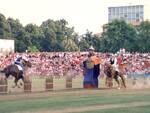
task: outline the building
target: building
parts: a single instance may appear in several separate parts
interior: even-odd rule
[[[123,19],[132,24],[135,25],[135,26],[140,24],[140,22],[144,20],[144,5],[130,5],[128,6],[122,6],[112,7],[108,7],[108,22],[110,22],[115,19]]]
[[[8,54],[10,52],[14,52],[14,40],[2,39],[0,39],[0,53],[3,53]]]

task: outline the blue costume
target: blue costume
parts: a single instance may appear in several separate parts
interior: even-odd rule
[[[85,71],[84,75],[84,79],[83,84],[84,88],[94,88],[93,74],[94,70],[94,62],[91,62],[93,61],[89,58],[83,62],[84,71]]]
[[[98,88],[99,80],[98,82],[98,77],[100,74],[100,59],[96,56],[94,55],[92,56],[93,55],[89,56],[90,57],[83,62],[84,72],[85,72],[84,75],[84,83],[83,83],[85,88],[86,87],[89,88],[87,87],[94,88]]]
[[[22,57],[18,57],[15,61],[15,63],[18,67],[20,71],[21,69],[23,72],[23,67],[24,69],[22,62],[23,58]]]

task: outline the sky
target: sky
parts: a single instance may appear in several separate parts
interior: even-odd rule
[[[146,7],[150,7],[150,0],[0,0],[0,13],[4,14],[6,18],[11,17],[15,19],[19,19],[22,24],[25,25],[31,23],[38,25],[42,24],[42,22],[48,20],[46,19],[50,19],[57,20],[64,19],[69,22],[69,27],[75,27],[75,32],[77,32],[81,34],[85,33],[87,29],[93,32],[94,33],[98,33],[102,31],[102,25],[106,23],[107,23],[108,13],[108,7],[111,6],[115,6],[136,5],[146,5]],[[150,12],[149,8],[146,10]]]

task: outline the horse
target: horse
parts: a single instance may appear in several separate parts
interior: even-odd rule
[[[5,79],[9,79],[7,78],[11,75],[16,79],[14,80],[15,86],[12,88],[16,87],[19,80],[22,79],[22,80],[24,84],[24,79],[23,72],[19,70],[17,65],[15,64],[11,64],[7,66],[2,70],[0,72],[5,74]],[[32,65],[30,61],[27,61],[23,60],[22,63],[24,67],[24,71],[29,67],[30,69]]]
[[[104,65],[104,72],[107,77],[106,78],[106,83],[107,81],[108,80],[110,84],[109,83],[108,87],[112,87],[112,80],[115,79],[116,83],[117,81],[118,87],[120,90],[120,85],[121,85],[119,80],[119,76],[121,78],[123,86],[124,86],[125,89],[126,87],[125,78],[124,77],[124,73],[121,71],[117,71],[113,68],[111,64],[107,63]]]

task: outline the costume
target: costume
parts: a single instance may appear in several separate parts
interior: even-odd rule
[[[89,58],[84,61],[83,62],[83,66],[84,74],[83,72],[84,77],[83,86],[85,88],[94,88],[93,74],[94,70],[94,63],[91,58]]]
[[[98,77],[100,74],[100,59],[95,55],[91,57],[91,58],[94,63],[93,75],[94,87],[97,88],[98,88],[99,80],[98,82]]]
[[[98,77],[100,73],[100,60],[94,53],[94,49],[92,45],[89,49],[88,59],[87,59],[83,62],[84,72],[85,72],[84,75],[84,84],[83,82],[85,88],[86,85],[87,86],[91,88],[98,88]]]

